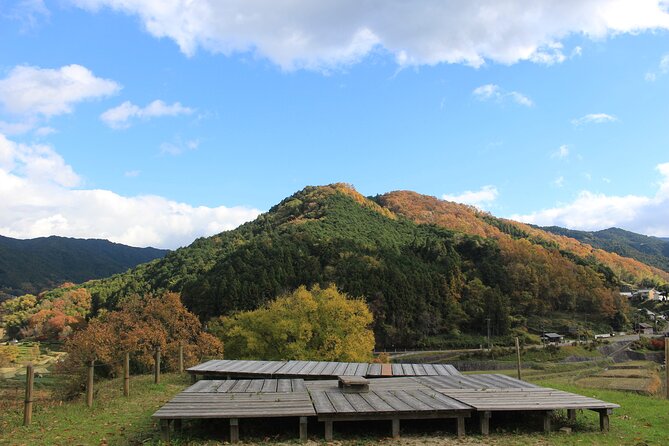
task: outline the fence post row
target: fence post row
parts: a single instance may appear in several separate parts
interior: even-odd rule
[[[34,374],[33,367],[32,363],[29,363],[26,368],[26,386],[25,390],[24,411],[24,418],[23,425],[26,426],[30,424],[32,420],[33,391],[34,383]]]

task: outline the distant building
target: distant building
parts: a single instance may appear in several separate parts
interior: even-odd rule
[[[541,338],[544,342],[551,343],[559,343],[563,341],[564,337],[564,336],[552,332],[550,333],[544,333]]]
[[[637,298],[641,300],[660,300],[661,296],[660,292],[653,288],[651,289],[641,289],[635,292],[633,296],[633,297]]]
[[[646,323],[640,323],[638,326],[638,333],[642,334],[646,334],[650,335],[654,334],[654,326]]]

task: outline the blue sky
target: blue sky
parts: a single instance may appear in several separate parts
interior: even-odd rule
[[[470,1],[367,2],[339,1],[202,1],[66,0],[0,1],[0,234],[20,238],[50,235],[105,238],[137,246],[177,247],[190,243],[194,238],[232,228],[307,185],[346,181],[368,196],[403,188],[477,206],[499,216],[588,230],[617,226],[648,234],[669,236],[669,15],[662,1]]]

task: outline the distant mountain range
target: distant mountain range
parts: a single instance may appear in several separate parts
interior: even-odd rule
[[[616,253],[622,256],[632,258],[669,272],[669,238],[663,238],[647,236],[617,228],[613,228],[597,231],[578,231],[552,226],[540,228],[545,231],[573,238],[582,242],[603,250]]]
[[[24,240],[16,239],[0,236],[0,300],[8,295],[34,294],[57,286],[65,282],[79,283],[93,279],[105,277],[122,272],[139,264],[163,257],[170,251],[152,248],[137,248],[98,239],[79,239],[54,236]]]

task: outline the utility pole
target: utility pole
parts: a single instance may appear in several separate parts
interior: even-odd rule
[[[487,324],[487,334],[488,348],[491,349],[491,329],[490,324],[491,320],[488,316],[488,318],[486,318]]]

